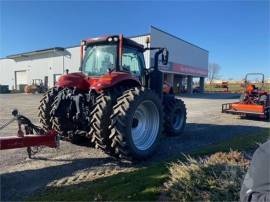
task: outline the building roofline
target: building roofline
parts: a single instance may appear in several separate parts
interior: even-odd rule
[[[51,48],[43,49],[32,51],[26,52],[17,54],[9,55],[4,58],[9,59],[13,59],[21,57],[29,57],[29,56],[41,53],[45,53],[53,51],[65,51],[66,49],[62,47],[55,47]]]
[[[146,36],[150,36],[150,33],[146,33],[144,34],[137,35],[127,36],[127,38],[133,38]]]
[[[199,46],[187,41],[180,38],[174,35],[160,29],[152,25],[151,26],[151,27],[161,32],[163,32],[163,33],[168,35],[172,37],[187,43],[200,49],[205,51],[209,53],[209,51],[203,48],[202,48]]]
[[[80,44],[75,45],[67,46],[65,49],[73,48],[80,47]]]

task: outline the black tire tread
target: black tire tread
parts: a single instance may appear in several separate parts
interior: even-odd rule
[[[125,90],[129,88],[128,86],[116,86],[116,87],[100,94],[96,99],[95,108],[94,106],[93,110],[90,115],[90,129],[89,136],[93,138],[91,140],[95,145],[95,147],[102,150],[106,153],[111,155],[115,152],[114,151],[111,147],[112,142],[109,138],[110,132],[109,127],[111,123],[111,119],[110,117],[113,111],[113,105],[117,102],[117,98],[122,95]]]
[[[46,92],[45,92],[41,100],[40,99],[40,104],[38,108],[39,113],[38,111],[39,122],[41,123],[41,127],[45,130],[47,131],[52,129],[52,125],[50,113],[53,105],[54,100],[58,93],[58,89],[56,88],[51,88]]]
[[[186,107],[184,103],[181,99],[172,98],[165,104],[164,109],[164,131],[167,136],[175,136],[180,135],[183,131],[185,127],[186,123],[187,116]],[[184,114],[183,119],[184,117],[184,121],[183,126],[180,131],[181,132],[175,133],[175,132],[173,128],[171,126],[171,120],[172,114],[175,109],[176,108],[181,108],[181,110]]]
[[[71,122],[63,117],[59,117],[51,116],[51,118],[50,120],[52,124],[52,129],[54,129],[58,134],[66,136],[68,131],[71,130],[70,127],[71,126],[73,126],[72,122]],[[52,104],[52,106],[55,106],[58,101],[58,96],[55,96],[54,100]],[[61,90],[62,92],[66,93],[67,89],[68,88],[65,88]]]
[[[90,131],[89,133],[92,138],[92,140],[91,141],[95,143],[95,147],[99,149],[101,149],[106,153],[110,153],[111,151],[108,138],[109,134],[110,133],[108,129],[110,122],[110,117],[112,110],[112,102],[111,97],[103,93],[97,97],[95,107],[91,113],[90,116],[91,117],[90,124]]]
[[[134,156],[132,153],[131,149],[127,143],[126,139],[127,139],[125,131],[128,126],[126,125],[127,121],[132,115],[133,114],[128,113],[128,111],[132,106],[132,102],[137,98],[135,97],[143,96],[143,94],[148,93],[152,93],[152,97],[156,97],[156,99],[159,99],[156,94],[152,91],[141,87],[136,87],[126,91],[125,92],[122,96],[118,98],[117,104],[113,106],[113,113],[111,117],[112,122],[109,128],[111,131],[111,133],[109,137],[111,140],[111,146],[114,150],[114,154],[113,155],[118,158],[126,159],[130,160],[134,160],[136,159],[141,160],[141,157]],[[160,104],[161,112],[162,110],[162,105]],[[161,124],[161,132],[162,130],[163,124]],[[161,120],[162,122],[163,120],[163,116]]]

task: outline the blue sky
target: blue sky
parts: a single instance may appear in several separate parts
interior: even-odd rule
[[[4,57],[11,54],[58,46],[68,46],[77,44],[84,38],[112,33],[113,34],[122,33],[127,36],[148,33],[151,24],[161,29],[209,50],[209,61],[217,63],[221,66],[220,74],[225,79],[231,78],[238,79],[242,78],[246,72],[263,72],[270,78],[270,1],[189,1],[169,1],[171,2],[153,1],[126,2],[120,1],[102,1],[98,2],[88,1],[0,1],[1,8],[0,57]]]

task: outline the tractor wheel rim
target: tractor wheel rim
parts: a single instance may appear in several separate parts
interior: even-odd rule
[[[183,114],[181,110],[182,109],[177,109],[173,114],[172,121],[172,125],[175,130],[179,130],[182,126],[184,121]]]
[[[135,146],[138,150],[146,150],[150,148],[156,140],[159,130],[160,117],[159,112],[157,107],[152,101],[148,100],[146,100],[139,104],[139,105],[135,111],[133,117],[131,133],[132,133],[132,139]]]

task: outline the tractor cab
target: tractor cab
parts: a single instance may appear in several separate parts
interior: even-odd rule
[[[162,90],[163,77],[162,73],[158,69],[158,58],[161,53],[162,57],[162,63],[167,65],[168,59],[168,53],[167,49],[161,48],[154,48],[146,47],[133,41],[133,40],[123,37],[123,35],[117,35],[113,36],[103,37],[83,40],[81,44],[81,71],[85,73],[89,78],[91,88],[98,91],[101,89],[107,88],[121,82],[132,83],[132,85],[142,85],[150,88],[158,94],[162,94],[163,88]],[[155,65],[149,69],[146,69],[143,51],[147,50],[157,50],[155,54]],[[149,39],[146,43],[149,44]],[[111,80],[106,83],[105,81]],[[169,87],[165,85],[167,89]]]
[[[115,71],[120,72],[126,72],[131,73],[134,77],[139,77],[145,68],[145,63],[143,54],[144,50],[143,46],[129,39],[123,38],[121,34],[120,36],[114,36],[104,37],[93,39],[83,40],[81,46],[81,54],[82,52],[81,60],[81,70],[89,76],[96,77],[104,75],[109,72]]]
[[[162,55],[161,60],[164,65],[166,65],[168,61],[168,52],[166,48],[160,48],[146,47],[120,35],[110,36],[81,40],[81,62],[80,69],[81,73],[73,73],[62,76],[58,81],[57,86],[64,88],[76,87],[77,89],[85,91],[91,89],[98,93],[99,93],[105,89],[112,88],[118,85],[137,86],[144,86],[153,90],[161,97],[163,92],[167,92],[168,85],[163,86],[163,74],[158,68],[159,56]],[[144,58],[144,50],[155,50],[155,62],[153,67],[146,69]],[[172,90],[168,91],[172,93]]]
[[[129,39],[125,38],[121,35],[110,36],[86,39],[81,41],[81,53],[80,72],[63,75],[59,80],[57,84],[60,87],[68,87],[68,88],[76,86],[77,89],[85,91],[91,89],[96,92],[99,93],[105,89],[111,88],[123,82],[135,86],[141,85],[142,81],[142,75],[144,75],[145,63],[143,54],[144,50],[143,46]]]

